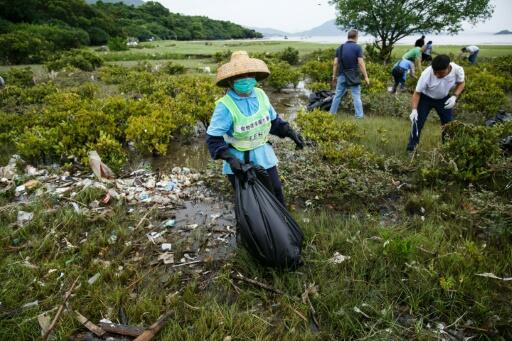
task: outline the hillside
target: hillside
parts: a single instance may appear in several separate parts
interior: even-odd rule
[[[252,28],[256,31],[262,33],[265,37],[282,36],[297,37],[320,36],[339,36],[344,34],[345,32],[340,29],[336,24],[334,19],[326,22],[318,26],[306,31],[292,33],[279,30],[271,28]]]
[[[344,30],[343,32],[336,24],[334,19],[328,21],[323,24],[306,31],[290,34],[293,36],[338,36],[344,34]]]
[[[51,57],[55,51],[77,48],[87,45],[104,45],[113,37],[137,37],[141,42],[154,39],[195,40],[213,40],[261,38],[262,34],[230,22],[209,19],[208,17],[188,16],[172,13],[160,3],[152,1],[145,2],[136,7],[122,3],[108,3],[104,1],[91,5],[81,0],[31,0],[31,6],[26,6],[26,0],[0,0],[0,47],[0,63],[10,64],[29,63],[39,63]],[[135,5],[140,0],[124,0]]]
[[[102,2],[107,3],[122,3],[127,5],[140,6],[144,4],[144,1],[140,0],[101,0]],[[99,1],[97,0],[84,0],[89,4],[95,4]]]

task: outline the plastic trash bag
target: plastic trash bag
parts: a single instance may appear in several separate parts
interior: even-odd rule
[[[265,265],[282,269],[293,269],[302,264],[301,253],[303,234],[300,228],[284,206],[277,200],[273,194],[270,180],[267,173],[262,167],[249,164],[244,165],[244,174],[235,177],[235,190],[236,194],[235,211],[242,243],[253,257]]]
[[[485,121],[485,125],[489,127],[492,126],[493,126],[498,123],[502,123],[510,121],[512,121],[512,114],[504,111],[499,111],[495,116],[495,117],[490,118]]]
[[[307,107],[308,112],[318,108],[325,111],[329,111],[335,94],[333,91],[327,91],[323,90],[321,91],[317,91],[313,93],[309,96],[309,103]]]
[[[91,168],[96,176],[100,180],[104,178],[109,179],[114,178],[114,174],[110,168],[105,164],[102,161],[100,157],[97,152],[93,150],[88,152],[89,162]]]

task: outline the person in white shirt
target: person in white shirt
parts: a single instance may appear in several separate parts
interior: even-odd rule
[[[471,64],[475,64],[476,63],[479,52],[479,48],[477,46],[473,45],[469,46],[468,46],[461,49],[463,55],[464,54],[468,54],[468,60]]]
[[[415,91],[412,98],[412,110],[410,117],[412,124],[412,128],[407,149],[409,151],[413,151],[419,142],[420,134],[429,113],[434,108],[437,112],[443,126],[453,120],[452,112],[458,98],[464,89],[465,84],[464,79],[464,69],[460,66],[451,62],[447,55],[438,55],[432,60],[432,65],[423,71],[417,83]],[[449,96],[450,90],[455,87],[453,95]]]

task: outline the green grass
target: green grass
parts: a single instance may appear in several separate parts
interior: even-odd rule
[[[369,149],[379,155],[393,156],[401,158],[408,157],[405,151],[408,141],[411,128],[411,122],[407,119],[381,116],[367,115],[364,119],[356,121],[362,135],[361,144],[365,145]],[[418,151],[429,151],[441,145],[441,132],[440,123],[434,111],[432,112],[423,128],[419,147]],[[339,119],[353,121],[351,117],[343,116]]]
[[[171,320],[159,335],[157,340],[218,340],[230,335],[233,339],[286,340],[376,339],[403,340],[431,340],[437,338],[434,326],[438,321],[459,326],[471,319],[478,329],[497,315],[501,319],[496,323],[502,333],[511,333],[510,327],[512,291],[507,283],[474,275],[483,272],[507,274],[512,270],[512,245],[506,243],[499,245],[478,240],[474,225],[463,223],[470,215],[464,211],[453,217],[464,197],[425,189],[415,194],[405,204],[406,210],[393,211],[397,221],[383,221],[379,214],[366,212],[348,217],[334,213],[320,212],[295,213],[306,235],[304,253],[305,265],[295,272],[283,273],[259,267],[242,249],[226,264],[206,266],[212,273],[203,276],[186,270],[177,271],[165,266],[148,266],[155,258],[154,247],[144,236],[145,230],[129,230],[126,226],[135,224],[141,217],[124,214],[126,207],[117,205],[112,213],[98,220],[74,213],[70,206],[59,207],[52,198],[42,198],[23,209],[36,212],[34,221],[24,228],[9,227],[16,217],[16,209],[5,209],[0,212],[1,229],[0,294],[1,301],[0,338],[6,340],[22,340],[35,338],[40,334],[35,316],[57,306],[62,300],[62,295],[73,279],[79,276],[81,285],[69,304],[93,321],[106,317],[116,320],[116,311],[123,306],[131,324],[149,326],[163,311],[174,311]],[[308,315],[309,307],[299,299],[305,288],[315,284],[319,293],[311,298],[320,326],[318,334],[311,330]],[[64,314],[55,331],[57,339],[67,338],[81,327],[69,314]],[[239,273],[282,290],[286,295],[275,295],[263,289],[232,280],[231,273]],[[336,251],[351,258],[341,264],[332,264],[328,261]],[[22,304],[39,300],[38,307],[18,310]],[[99,271],[102,276],[91,286],[85,281]],[[108,241],[113,232],[119,237],[113,244]],[[139,262],[131,260],[138,255],[143,257]],[[419,207],[425,207],[425,213],[420,212]]]
[[[272,53],[280,51],[288,47],[292,47],[299,50],[301,56],[319,49],[336,48],[340,44],[329,44],[309,42],[291,41],[234,41],[213,41],[209,42],[197,41],[186,42],[182,41],[160,41],[149,43],[145,43],[152,48],[140,49],[133,49],[129,51],[113,52],[100,52],[99,54],[107,60],[125,60],[152,59],[156,58],[163,59],[179,59],[188,56],[205,56],[228,50],[234,51],[239,50],[245,50],[251,53],[258,53],[267,52]],[[480,57],[495,57],[505,55],[512,54],[512,45],[481,45]],[[440,45],[435,47],[435,53],[451,53],[458,54],[462,46],[454,45]],[[397,45],[394,51],[394,55],[399,56],[406,52],[411,46]],[[167,56],[169,58],[160,58]],[[340,39],[340,42],[345,39]]]

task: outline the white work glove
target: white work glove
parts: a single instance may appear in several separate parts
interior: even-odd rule
[[[451,109],[455,106],[457,98],[456,96],[451,96],[445,103],[444,109]]]
[[[409,117],[410,117],[411,122],[413,122],[413,124],[416,120],[417,122],[418,116],[418,111],[415,109],[413,109]]]

